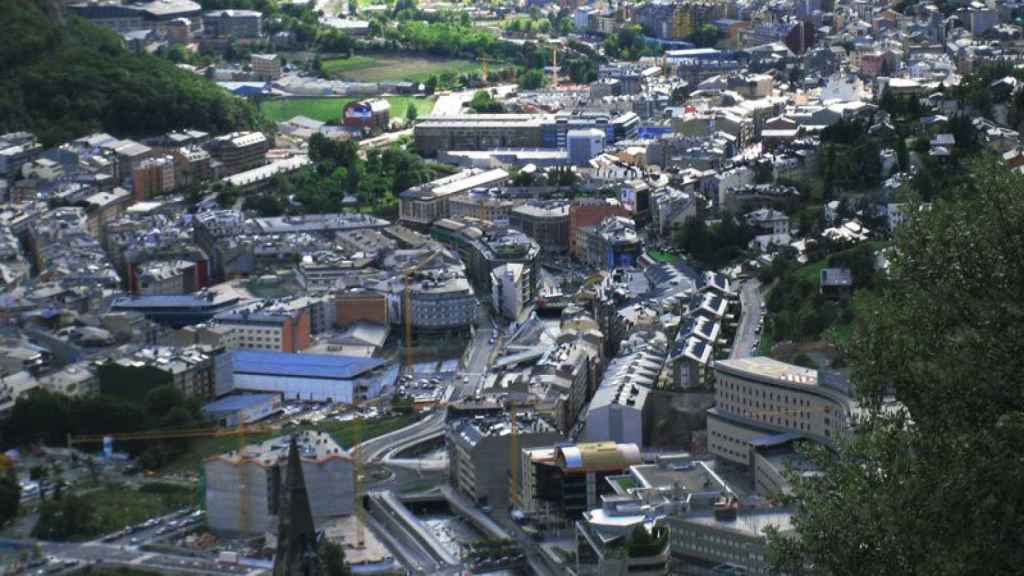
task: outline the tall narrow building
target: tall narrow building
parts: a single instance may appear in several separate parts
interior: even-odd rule
[[[278,486],[279,499],[277,512],[279,517],[278,540],[273,572],[273,576],[320,576],[321,572],[319,558],[317,553],[318,541],[306,488],[296,439],[291,438],[283,489],[279,475],[275,480]]]

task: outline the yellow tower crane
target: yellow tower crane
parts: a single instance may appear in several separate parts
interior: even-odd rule
[[[88,435],[67,435],[67,442],[68,449],[83,444],[101,444],[108,438],[114,441],[143,441],[181,439],[235,437],[239,439],[238,449],[240,458],[244,458],[242,452],[250,434],[272,434],[280,432],[280,426],[263,425],[253,426],[243,424],[232,428],[199,428],[168,430],[158,430],[128,433]],[[239,489],[239,526],[248,526],[249,514],[249,500],[248,496],[249,482],[247,475],[243,473]]]
[[[521,410],[534,408],[533,404],[522,402],[508,402],[505,406],[510,418],[509,461],[509,508],[521,507],[519,484],[520,469],[521,463],[520,461],[521,453],[518,434],[518,411]]]

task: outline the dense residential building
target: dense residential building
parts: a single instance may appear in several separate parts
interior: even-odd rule
[[[514,321],[518,320],[525,306],[532,298],[531,286],[534,284],[530,277],[532,273],[531,269],[520,263],[505,263],[491,270],[492,307],[505,318]]]
[[[440,117],[427,117],[420,120],[414,128],[415,144],[417,152],[425,156],[431,157],[443,152],[454,150],[483,150],[497,148],[537,148],[543,146],[543,135],[544,117],[528,114],[477,114],[464,116]]]
[[[280,437],[210,458],[204,463],[205,493],[207,525],[211,531],[228,536],[263,536],[277,524],[275,503],[282,497],[278,490],[285,480],[288,437]],[[304,432],[297,435],[302,472],[315,524],[319,526],[332,519],[354,513],[355,491],[354,468],[350,455],[325,432]]]
[[[449,217],[457,219],[467,217],[494,222],[508,220],[512,209],[522,204],[523,202],[504,197],[501,188],[478,188],[465,193],[449,197],[448,201]]]
[[[132,181],[133,192],[135,201],[141,202],[172,191],[175,189],[176,166],[173,156],[164,156],[145,159],[133,170]]]
[[[415,186],[401,193],[399,199],[399,217],[402,224],[423,228],[440,219],[449,217],[450,213],[448,204],[450,199],[477,188],[499,185],[507,180],[510,175],[505,170],[499,169],[488,170],[470,169],[420,185]]]
[[[652,228],[658,235],[664,238],[670,238],[674,229],[684,225],[688,219],[695,217],[697,212],[697,197],[693,194],[669,187],[655,191],[651,196],[650,208]]]
[[[858,408],[850,394],[848,382],[841,376],[825,371],[818,371],[789,364],[765,357],[720,360],[715,363],[715,407],[708,411],[708,448],[710,453],[725,460],[745,465],[750,463],[750,443],[758,437],[786,433],[795,433],[829,445],[848,432],[851,416]]]
[[[619,267],[632,267],[638,262],[643,252],[643,246],[632,219],[613,215],[604,219],[596,225],[583,227],[576,230],[575,257],[579,260],[596,267],[610,270]]]
[[[549,446],[562,440],[562,436],[552,427],[535,415],[512,412],[507,415],[502,413],[486,416],[455,418],[447,423],[445,436],[448,456],[449,477],[454,487],[479,505],[502,509],[509,508],[511,498],[516,495],[511,483],[512,478],[511,467],[519,465],[520,454],[516,454],[514,450],[543,446]],[[516,428],[514,441],[512,427]]]
[[[522,264],[527,267],[526,276],[527,301],[532,300],[536,292],[536,279],[540,246],[528,236],[517,230],[506,226],[469,218],[459,220],[445,219],[437,221],[431,230],[431,235],[436,239],[455,249],[466,264],[467,275],[476,288],[485,294],[490,294],[492,289],[492,272],[500,265],[513,263]]]
[[[207,144],[207,149],[214,158],[223,164],[224,175],[231,175],[258,167],[265,163],[264,156],[271,144],[264,134],[257,132],[236,132],[212,139]]]
[[[268,350],[286,352],[298,352],[310,346],[312,332],[310,311],[303,309],[295,309],[272,302],[264,302],[253,305],[247,305],[217,314],[214,318],[215,323],[235,331],[235,347],[243,349]]]
[[[164,346],[141,348],[116,359],[112,362],[124,371],[138,370],[138,376],[144,376],[146,372],[144,368],[161,372],[168,376],[171,382],[185,397],[206,400],[214,398],[218,388],[226,385],[231,379],[228,355],[224,349],[204,346],[192,346],[181,348]]]
[[[38,143],[35,136],[28,132],[14,132],[0,135],[0,177],[11,179],[16,175],[20,174],[23,165],[32,161],[39,157],[43,151],[42,145]]]
[[[73,13],[97,25],[122,33],[140,30],[157,30],[164,32],[170,27],[174,27],[178,19],[185,18],[191,31],[200,29],[201,5],[188,0],[155,0],[141,3],[124,3],[112,1],[71,3],[67,6]]]
[[[569,251],[575,254],[577,239],[577,233],[582,227],[594,226],[600,223],[606,218],[615,216],[630,217],[630,213],[620,200],[612,198],[583,198],[572,201],[569,208]]]
[[[612,441],[623,444],[647,445],[652,411],[654,407],[650,395],[656,387],[665,361],[664,335],[656,334],[645,339],[647,343],[638,347],[635,351],[620,355],[611,361],[605,370],[603,378],[588,406],[584,419],[583,432],[580,438],[586,441]]]
[[[523,232],[539,244],[544,253],[552,255],[565,254],[569,249],[571,236],[570,203],[560,200],[551,200],[547,201],[531,201],[510,211],[509,220],[512,227]]]
[[[259,11],[247,10],[215,10],[204,12],[202,18],[204,31],[208,36],[241,39],[254,39],[262,36],[262,15]]]
[[[251,54],[250,63],[253,74],[257,79],[269,81],[278,79],[281,75],[281,58],[276,54]]]

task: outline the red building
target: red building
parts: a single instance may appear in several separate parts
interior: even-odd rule
[[[390,120],[390,105],[386,100],[377,98],[352,102],[346,106],[343,113],[343,125],[352,130],[361,132],[365,134],[375,134],[387,130]]]
[[[569,249],[571,255],[576,253],[577,232],[579,228],[596,225],[608,217],[613,216],[633,217],[618,199],[610,198],[585,198],[576,200],[571,204],[569,212]]]

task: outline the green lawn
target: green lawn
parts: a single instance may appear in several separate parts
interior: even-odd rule
[[[161,472],[196,472],[207,458],[219,454],[239,449],[243,443],[239,436],[231,437],[202,438],[192,440],[187,451],[163,468]],[[367,440],[404,427],[418,420],[419,415],[395,415],[364,422],[362,428],[362,440]],[[334,420],[326,420],[316,425],[303,427],[330,433],[335,440],[346,449],[352,446],[355,433],[353,421],[341,422]],[[246,435],[244,443],[251,444],[264,441],[276,435],[265,433]]]
[[[666,263],[673,264],[680,260],[678,256],[663,251],[652,249],[648,249],[647,254],[651,259],[658,263]]]
[[[265,298],[269,299],[286,297],[296,293],[301,292],[301,287],[295,279],[293,275],[289,274],[274,281],[268,281],[258,278],[252,279],[245,283],[244,287],[254,296],[258,298]]]
[[[95,534],[81,535],[83,539],[117,531],[127,526],[139,523],[153,517],[167,514],[173,511],[196,504],[196,490],[186,487],[166,484],[144,486],[141,490],[135,490],[122,486],[109,486],[99,490],[89,492],[85,496],[95,507],[99,529]]]
[[[342,111],[347,104],[355,100],[355,98],[340,98],[325,97],[321,98],[305,98],[277,99],[264,102],[261,106],[261,110],[266,118],[275,122],[287,121],[293,117],[301,115],[317,120],[325,122],[333,120],[340,121]],[[414,103],[420,117],[429,115],[433,109],[435,97],[390,96],[385,98],[391,104],[391,116],[404,118],[409,105]]]
[[[355,55],[348,58],[335,58],[322,61],[322,70],[326,75],[356,82],[410,81],[415,82],[424,82],[431,76],[450,72],[457,75],[465,73],[478,72],[481,68],[480,63],[458,59],[445,59],[420,56],[382,55],[371,56],[363,55]]]

